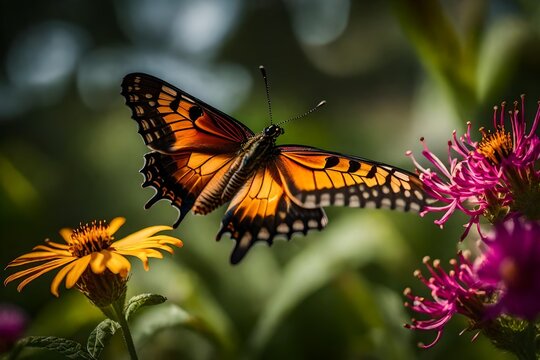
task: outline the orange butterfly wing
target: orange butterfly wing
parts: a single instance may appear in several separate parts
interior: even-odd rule
[[[149,75],[140,73],[134,73],[126,75],[122,84],[122,94],[126,100],[126,104],[132,109],[132,118],[139,124],[139,131],[147,146],[154,150],[164,153],[171,153],[195,150],[214,153],[225,153],[237,151],[242,143],[253,135],[252,131],[244,125],[231,117],[168,83]]]
[[[228,166],[233,159],[233,156],[226,154],[210,155],[212,154],[182,152],[175,154],[162,154],[158,152],[152,152],[145,155],[145,164],[141,172],[146,177],[142,187],[152,186],[156,191],[155,195],[146,203],[145,208],[150,208],[157,200],[165,199],[169,200],[173,206],[179,210],[179,217],[173,226],[177,227],[193,206],[197,197],[207,185],[208,187],[212,179],[219,179],[228,170]]]
[[[417,175],[389,165],[357,157],[349,156],[305,146],[286,146],[279,146],[280,152],[280,160],[277,164],[288,195],[301,206],[308,208],[335,206],[386,208],[408,211],[419,211],[426,203],[425,195],[422,184]]]
[[[227,232],[236,243],[231,259],[232,264],[239,262],[256,241],[265,241],[271,245],[275,236],[281,235],[289,240],[295,232],[306,234],[311,229],[322,230],[328,221],[322,207],[329,206],[370,207],[418,211],[426,204],[421,183],[416,175],[388,165],[356,157],[352,157],[303,146],[279,146],[280,154],[259,170],[232,200],[224,217],[217,239]]]
[[[174,226],[178,225],[192,207],[196,199],[206,186],[211,186],[211,181],[223,175],[243,143],[254,133],[236,120],[200,100],[161,80],[149,75],[138,73],[126,75],[122,84],[122,95],[126,98],[126,103],[132,111],[132,117],[138,124],[140,133],[148,147],[155,151],[145,155],[145,165],[141,171],[145,177],[144,186],[151,186],[156,189],[156,194],[146,205],[147,209],[160,199],[167,199],[180,211],[179,217]]]
[[[305,235],[308,230],[315,229],[320,230],[326,226],[327,222],[326,214],[322,208],[307,209],[296,204],[286,193],[279,173],[274,163],[269,163],[257,171],[254,175],[233,198],[222,220],[221,228],[217,235],[217,241],[224,234],[230,234],[231,239],[236,239],[236,244],[231,256],[231,263],[236,264],[244,257],[256,240],[267,241],[270,245],[275,237],[280,235],[289,240],[296,231]]]

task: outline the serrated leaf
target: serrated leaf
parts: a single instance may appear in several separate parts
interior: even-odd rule
[[[125,308],[125,316],[127,320],[142,307],[156,305],[164,303],[167,299],[166,297],[156,294],[141,294],[133,297],[129,300]]]
[[[111,338],[120,327],[120,324],[110,319],[106,319],[99,323],[96,327],[91,333],[88,339],[87,344],[87,350],[93,357],[97,359],[100,355],[105,346],[106,342]]]
[[[10,355],[10,359],[15,359],[20,352],[26,347],[40,348],[59,353],[70,359],[94,359],[90,354],[83,349],[81,344],[75,341],[63,338],[48,336],[31,336],[19,340]]]

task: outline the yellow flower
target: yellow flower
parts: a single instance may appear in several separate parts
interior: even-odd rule
[[[148,258],[162,258],[161,249],[173,254],[173,249],[170,245],[182,247],[181,240],[165,235],[154,235],[162,230],[173,230],[168,226],[154,226],[143,229],[114,242],[113,234],[125,223],[125,218],[117,217],[108,224],[104,221],[94,222],[83,225],[74,230],[65,228],[59,231],[67,244],[61,244],[46,240],[46,244],[34,247],[32,252],[23,255],[10,262],[6,267],[12,267],[38,263],[39,264],[13,274],[4,281],[4,286],[12,281],[23,278],[17,288],[19,292],[30,282],[47,272],[57,268],[61,268],[52,281],[50,290],[53,295],[59,296],[58,289],[61,282],[65,279],[65,284],[68,289],[75,286],[92,300],[97,306],[105,306],[109,303],[125,293],[125,285],[131,266],[125,256],[135,256],[141,260],[146,271],[148,268]],[[111,299],[103,299],[104,295]]]

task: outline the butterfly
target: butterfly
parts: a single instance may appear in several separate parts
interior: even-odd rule
[[[146,177],[142,187],[152,186],[157,191],[144,207],[148,208],[159,200],[166,199],[179,210],[179,217],[173,227],[177,227],[189,211],[204,215],[229,202],[217,235],[217,241],[227,232],[236,243],[231,256],[231,263],[238,263],[256,241],[265,241],[271,245],[276,235],[290,239],[294,233],[306,234],[310,230],[322,230],[328,222],[323,206],[339,206],[394,209],[420,211],[427,201],[418,175],[383,163],[300,145],[276,145],[276,139],[285,132],[281,126],[272,123],[259,133],[255,133],[239,121],[168,83],[153,76],[141,73],[130,73],[122,81],[122,93],[138,126],[138,131],[145,143],[152,151],[145,155],[145,164],[141,172]]]

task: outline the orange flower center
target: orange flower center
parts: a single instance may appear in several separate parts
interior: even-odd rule
[[[79,226],[79,228],[73,230],[71,235],[70,248],[71,253],[75,256],[80,257],[109,248],[114,239],[115,238],[109,234],[109,225],[104,221],[98,221],[100,222],[93,221],[92,223]]]
[[[494,133],[486,132],[483,128],[479,130],[482,132],[482,139],[478,145],[477,151],[493,164],[499,164],[501,160],[508,157],[512,153],[513,149],[512,139],[510,133],[504,131],[504,128],[500,128]]]

